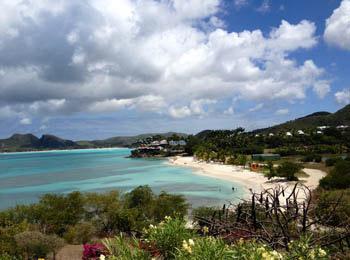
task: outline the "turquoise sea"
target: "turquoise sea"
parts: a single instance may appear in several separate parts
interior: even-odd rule
[[[243,190],[238,184],[234,184],[236,190],[232,192],[232,183],[195,174],[192,169],[188,168],[169,165],[166,160],[156,159],[138,159],[126,158],[130,153],[129,149],[120,148],[116,149],[99,149],[77,150],[0,154],[0,208],[6,208],[19,204],[35,202],[44,193],[66,193],[77,190],[82,191],[92,191],[101,192],[116,189],[127,191],[140,185],[150,185],[155,192],[165,191],[185,195],[193,207],[204,205],[220,205],[224,203],[237,201],[243,194]]]

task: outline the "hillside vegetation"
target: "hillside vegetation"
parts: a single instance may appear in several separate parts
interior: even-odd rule
[[[315,128],[319,126],[332,126],[334,127],[342,125],[350,125],[350,105],[348,105],[334,113],[324,112],[317,112],[297,119],[293,120],[274,126],[253,131],[253,133],[261,133],[265,134],[283,132],[295,130],[306,130]]]

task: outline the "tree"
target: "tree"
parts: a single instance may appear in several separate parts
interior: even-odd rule
[[[64,240],[60,238],[55,235],[45,235],[40,232],[36,231],[26,231],[15,235],[15,240],[18,246],[18,247],[22,249],[26,259],[30,258],[29,257],[37,259],[38,258],[45,258],[49,253],[53,253],[54,259],[57,251],[64,246]]]
[[[291,162],[285,161],[287,162],[283,162],[277,169],[276,172],[276,176],[280,177],[284,177],[289,181],[297,181],[298,179],[295,175],[303,168],[301,164]]]

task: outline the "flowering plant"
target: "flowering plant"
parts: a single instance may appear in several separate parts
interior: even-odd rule
[[[83,247],[83,255],[82,259],[85,260],[98,260],[100,257],[100,255],[104,255],[104,253],[106,250],[103,244],[84,244]]]

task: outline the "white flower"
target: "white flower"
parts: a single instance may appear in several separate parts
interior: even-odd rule
[[[99,258],[99,260],[105,260],[105,257],[102,253]]]

